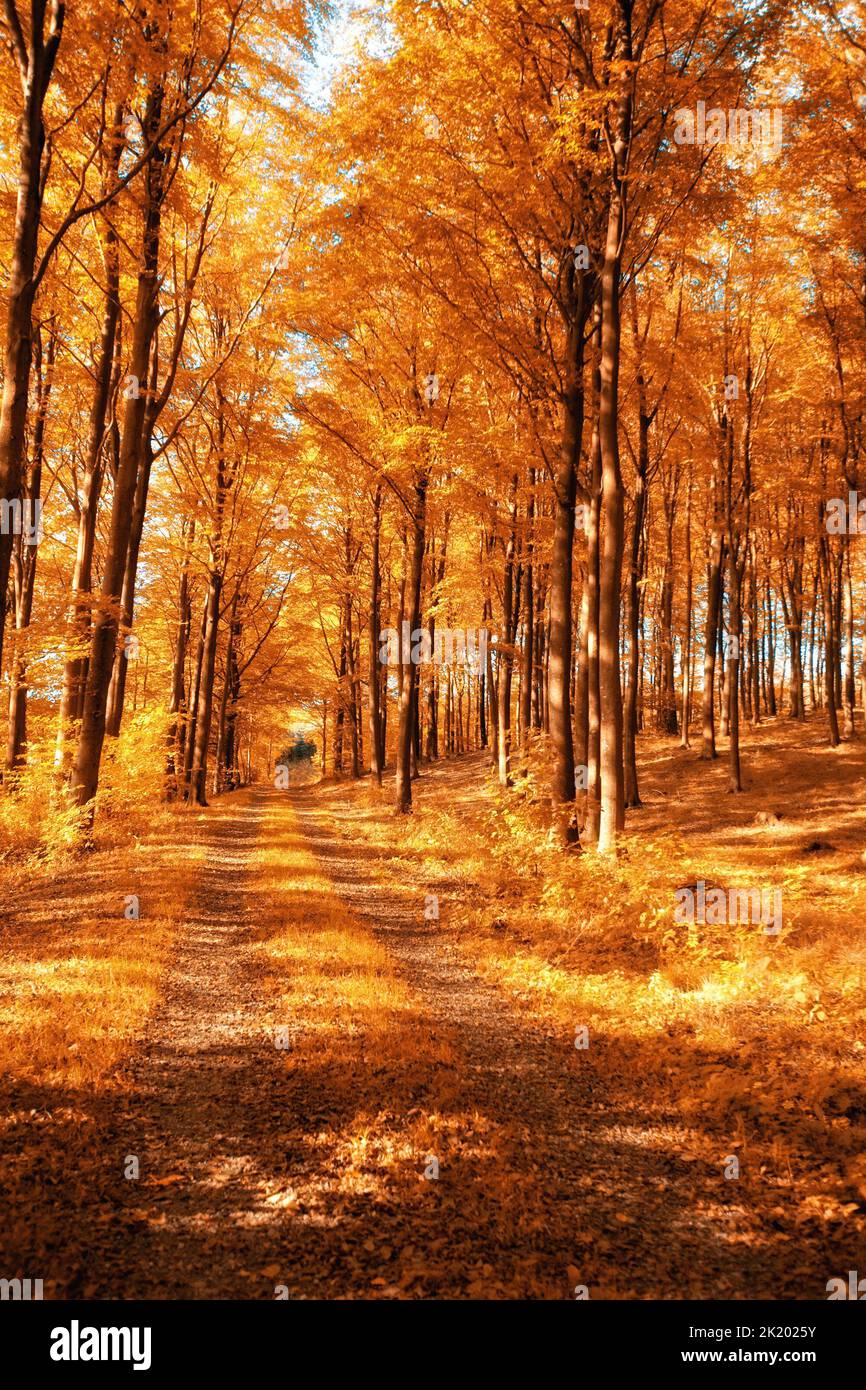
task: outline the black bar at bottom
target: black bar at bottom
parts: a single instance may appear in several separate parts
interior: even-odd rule
[[[229,1376],[274,1372],[293,1377],[376,1374],[385,1382],[436,1384],[435,1377],[478,1372],[487,1381],[501,1369],[510,1383],[523,1374],[547,1381],[557,1364],[568,1380],[590,1370],[630,1374],[652,1370],[700,1379],[708,1366],[730,1371],[760,1366],[771,1385],[776,1374],[796,1368],[827,1376],[862,1364],[866,1319],[859,1308],[841,1306],[850,1299],[822,1302],[601,1302],[547,1303],[292,1301],[256,1302],[0,1302],[0,1330],[5,1365],[35,1372],[52,1383],[84,1383],[106,1376],[132,1378],[132,1383],[174,1384],[178,1376],[213,1373],[224,1384]]]

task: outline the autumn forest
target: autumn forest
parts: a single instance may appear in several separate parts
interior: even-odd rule
[[[866,1291],[866,817],[866,89],[866,8],[839,0],[286,0],[4,0],[0,17],[0,371],[0,1192],[0,1291],[4,1300],[838,1300]]]

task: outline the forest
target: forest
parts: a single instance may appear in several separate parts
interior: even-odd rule
[[[866,7],[854,0],[233,0],[4,0],[0,17],[0,362],[0,882],[0,1292],[4,1299],[311,1299],[830,1300],[866,1297],[866,901],[866,59]]]

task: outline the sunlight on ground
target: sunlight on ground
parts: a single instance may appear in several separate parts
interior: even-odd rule
[[[726,765],[692,762],[680,785],[672,743],[646,741],[658,760],[659,788],[646,772],[645,807],[631,816],[622,858],[612,863],[589,854],[565,856],[544,836],[535,781],[503,795],[480,755],[426,771],[416,785],[414,814],[407,820],[388,815],[388,795],[367,784],[322,790],[341,834],[401,860],[401,869],[422,891],[440,894],[443,932],[473,965],[525,1007],[570,1032],[587,1024],[621,1085],[637,1084],[649,1109],[674,1106],[691,1128],[689,1147],[710,1162],[731,1151],[769,1183],[787,1183],[794,1158],[804,1219],[813,1209],[864,1224],[866,1104],[862,1078],[866,1019],[866,924],[863,919],[866,768],[863,748],[854,744],[807,794],[803,767],[821,747],[824,729],[791,730],[792,743],[780,750],[774,727],[744,736],[747,795],[725,796]],[[726,887],[782,888],[785,920],[778,936],[766,935],[761,925],[691,926],[674,922],[675,889],[700,879]],[[782,807],[782,826],[754,826],[754,817],[767,805]]]
[[[96,1087],[124,1054],[156,999],[172,941],[185,915],[194,886],[195,867],[204,857],[201,848],[190,842],[178,863],[178,816],[151,814],[151,828],[162,832],[161,838],[146,846],[128,842],[115,849],[57,859],[55,868],[32,871],[6,906],[0,955],[0,1069],[9,1085],[20,1081],[69,1087]],[[127,898],[137,896],[139,919],[126,918]]]

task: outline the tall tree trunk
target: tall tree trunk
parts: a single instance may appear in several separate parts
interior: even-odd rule
[[[706,625],[704,647],[702,705],[702,757],[713,761],[716,757],[714,697],[716,656],[721,612],[721,577],[723,553],[723,535],[719,493],[719,470],[717,464],[713,470],[711,485],[712,524],[707,571]]]
[[[226,760],[227,715],[230,696],[235,678],[235,645],[238,638],[240,626],[237,617],[239,590],[236,588],[233,596],[228,626],[228,640],[225,661],[225,668],[218,715],[216,751],[212,786],[213,794],[217,795],[222,791],[226,781],[225,772],[230,763]]]
[[[777,717],[777,707],[775,681],[776,637],[777,632],[769,576],[765,581],[765,628],[767,635],[767,712],[770,717]]]
[[[537,563],[536,572],[537,579],[535,600],[536,606],[533,624],[535,637],[535,649],[533,667],[532,718],[533,728],[540,731],[543,727],[543,710],[544,706],[543,693],[545,661],[545,631],[543,619],[546,605],[545,587],[542,582],[542,575]]]
[[[187,274],[185,290],[185,306],[178,318],[162,390],[158,392],[159,359],[157,326],[159,317],[156,313],[151,356],[151,372],[142,427],[134,505],[130,524],[121,601],[121,629],[124,636],[131,631],[139,553],[146,511],[150,476],[153,460],[152,441],[158,418],[167,401],[175,378],[191,310],[192,294],[204,253],[206,233],[216,189],[212,182],[205,203],[198,243]],[[115,737],[120,733],[127,673],[126,642],[116,649],[107,705],[106,732]],[[216,390],[220,415],[220,431],[224,434],[223,416],[224,406],[220,387],[218,383]],[[217,347],[225,341],[225,324],[217,317]]]
[[[581,567],[581,589],[578,624],[577,667],[574,701],[574,744],[576,779],[576,790],[582,790],[584,774],[577,776],[577,768],[585,768],[587,759],[588,733],[588,649],[589,601],[586,569]]]
[[[416,470],[414,489],[414,503],[411,532],[411,556],[406,607],[410,615],[410,652],[403,652],[401,623],[401,670],[399,716],[396,751],[395,790],[395,814],[407,814],[412,810],[411,759],[414,727],[417,666],[411,659],[411,633],[420,627],[421,590],[426,531],[426,502],[429,477],[426,467]]]
[[[213,567],[210,573],[206,600],[203,654],[199,685],[199,695],[193,745],[193,755],[190,780],[190,803],[199,806],[207,806],[207,762],[213,711],[213,697],[216,669],[216,657],[223,576],[219,568]]]
[[[207,764],[211,730],[221,600],[226,566],[223,537],[224,520],[227,497],[235,476],[236,466],[227,460],[227,437],[226,404],[222,386],[217,379],[214,388],[216,427],[215,435],[216,469],[213,524],[209,540],[209,563],[208,586],[205,607],[203,650],[200,674],[189,790],[190,803],[200,806],[207,805]],[[220,325],[218,339],[223,331]]]
[[[729,547],[729,567],[730,579],[729,602],[729,647],[726,665],[726,680],[728,689],[729,763],[731,792],[738,793],[742,791],[740,759],[739,723],[741,646],[742,634],[741,591],[742,575],[738,554],[737,538]]]
[[[665,539],[665,561],[661,593],[660,617],[661,637],[661,673],[659,721],[662,732],[673,735],[678,733],[674,663],[673,612],[673,585],[674,581],[673,532],[676,512],[675,499],[671,499],[670,503],[665,503],[666,522]]]
[[[55,328],[52,323],[43,376],[41,329],[36,332],[34,359],[36,383],[36,413],[33,431],[32,460],[24,491],[33,533],[25,536],[23,527],[17,539],[15,558],[15,626],[12,660],[10,664],[10,691],[6,767],[11,770],[20,767],[26,760],[27,724],[27,642],[32,610],[40,531],[41,486],[46,418],[51,394],[57,338]]]
[[[334,761],[333,770],[335,775],[342,775],[344,768],[344,736],[346,713],[346,701],[345,688],[347,669],[347,656],[345,634],[346,630],[345,609],[346,598],[341,596],[339,617],[340,629],[340,655],[338,672],[337,699],[337,708],[335,718],[334,747]]]
[[[132,650],[125,640],[132,632],[135,590],[139,554],[146,510],[152,461],[152,451],[150,439],[143,440],[141,463],[137,480],[122,588],[119,636],[108,694],[106,716],[106,733],[113,738],[119,736],[122,718],[129,658]]]
[[[98,609],[94,615],[84,706],[70,788],[75,803],[84,806],[96,795],[105,730],[106,698],[114,660],[119,619],[119,610],[134,496],[139,468],[147,394],[137,388],[126,402],[123,432]],[[147,383],[151,344],[157,320],[157,270],[165,159],[165,151],[155,150],[147,168],[141,270],[138,277],[137,298],[130,362],[131,374],[136,384]],[[145,140],[151,142],[158,129],[162,107],[162,90],[156,86],[149,95],[143,127]]]
[[[498,779],[501,786],[506,787],[510,785],[511,717],[511,696],[514,660],[515,614],[515,577],[514,572],[516,549],[517,499],[518,477],[515,473],[511,480],[509,505],[510,509],[509,534],[506,549],[503,582],[502,615],[502,637],[498,647],[497,659],[498,749]]]
[[[67,656],[65,661],[59,714],[55,766],[60,774],[66,775],[70,756],[72,724],[81,717],[87,670],[86,646],[89,633],[93,559],[99,501],[104,473],[103,464],[109,403],[114,398],[119,382],[121,362],[119,348],[119,240],[111,219],[106,216],[102,226],[103,263],[106,286],[99,346],[93,372],[93,390],[81,503],[78,513],[76,553],[73,571],[71,600],[66,617]],[[122,146],[123,107],[118,103],[114,109],[113,125],[103,180],[103,193],[116,182]],[[117,423],[112,412],[114,430]]]
[[[0,499],[11,503],[20,497],[26,448],[26,426],[32,350],[32,313],[36,286],[34,277],[44,186],[42,160],[45,141],[43,109],[61,39],[65,13],[63,0],[30,0],[28,23],[21,21],[14,0],[6,0],[7,27],[6,42],[18,68],[24,104],[18,126],[18,166],[16,210],[8,256],[9,274],[6,302],[6,324],[3,351],[3,388],[0,400]],[[7,592],[14,540],[13,533],[0,530],[0,668],[2,664]]]
[[[368,708],[371,775],[381,787],[384,758],[379,678],[379,640],[381,597],[380,546],[382,503],[382,485],[378,483],[374,496],[371,569],[370,611],[368,633],[369,664],[370,670],[368,696]]]
[[[787,597],[786,628],[788,636],[791,670],[791,677],[789,703],[789,716],[794,719],[805,720],[804,670],[803,672],[802,649],[803,596],[802,584],[802,557],[794,567],[791,578],[786,580]]]
[[[347,673],[349,688],[350,741],[352,764],[352,776],[355,781],[361,776],[361,765],[359,739],[360,705],[358,698],[358,687],[352,619],[352,600],[349,592],[346,604],[346,635]]]
[[[520,722],[521,738],[524,749],[528,748],[532,716],[533,663],[534,641],[533,537],[535,502],[535,469],[529,468],[529,495],[526,518],[526,536],[524,572],[523,633],[523,657],[520,706]]]
[[[489,743],[492,766],[498,766],[498,705],[494,673],[493,650],[492,643],[488,642],[486,657],[486,677],[485,681],[488,719],[490,732]],[[492,621],[492,603],[488,592],[485,596],[484,611],[484,623],[489,632]],[[450,690],[450,679],[448,687]]]
[[[588,617],[587,640],[587,693],[586,814],[584,826],[584,840],[593,845],[597,844],[601,809],[601,755],[600,746],[601,712],[599,645],[600,514],[601,510],[601,455],[598,422],[598,388],[594,393],[596,406],[590,450],[590,499],[587,516],[587,603]]]
[[[226,723],[224,767],[225,765],[225,784],[229,789],[233,789],[239,784],[238,761],[238,704],[240,697],[240,675],[238,665],[238,651],[243,624],[239,621],[235,624],[235,633],[231,650],[231,681],[228,693],[228,709]]]
[[[831,561],[829,543],[822,519],[821,525],[822,531],[819,541],[819,562],[821,591],[824,619],[825,676],[829,737],[830,747],[836,747],[840,743],[833,674],[836,663],[835,632],[831,583]]]
[[[182,741],[184,797],[188,800],[191,779],[195,742],[195,736],[202,685],[202,674],[204,659],[209,606],[207,596],[203,607],[202,618],[200,626],[195,665],[191,683],[191,697],[189,703],[189,718],[181,724],[180,731]]]
[[[843,547],[840,581],[842,590],[843,613],[842,618],[842,661],[843,732],[846,739],[854,738],[856,732],[854,715],[856,696],[856,689],[854,659],[854,608],[852,588],[850,551],[850,537],[845,535],[841,538]]]
[[[573,642],[572,625],[573,560],[577,479],[584,422],[584,336],[587,319],[592,307],[590,274],[569,266],[571,311],[566,348],[565,381],[562,429],[558,461],[554,478],[554,534],[550,570],[548,672],[549,725],[553,752],[551,796],[563,844],[578,841],[577,826],[570,813],[575,797],[575,768],[570,687]]]
[[[602,472],[603,539],[600,564],[599,597],[599,678],[601,713],[600,757],[601,777],[601,805],[598,842],[599,853],[615,852],[617,837],[625,823],[623,751],[623,716],[620,668],[620,597],[624,534],[624,498],[618,439],[618,393],[620,354],[620,284],[622,248],[626,232],[625,170],[631,135],[631,97],[627,78],[623,77],[624,89],[618,103],[607,232],[601,283],[602,301],[599,425]],[[631,63],[630,5],[618,3],[616,11],[618,32],[615,52],[623,63]]]
[[[166,782],[166,793],[169,798],[174,797],[178,790],[178,770],[182,765],[184,740],[186,724],[185,677],[186,656],[191,630],[192,607],[189,582],[189,569],[190,555],[195,533],[195,518],[184,526],[184,550],[181,568],[178,601],[178,616],[172,672],[172,682],[169,706],[170,723],[167,736]]]
[[[637,375],[638,397],[639,438],[630,562],[626,594],[626,626],[629,644],[624,719],[624,795],[626,807],[637,807],[641,804],[639,792],[636,762],[636,741],[638,722],[639,648],[639,611],[642,546],[646,500],[646,483],[649,461],[649,422],[643,373],[639,366]],[[637,340],[637,311],[634,307],[634,332]]]
[[[681,720],[681,747],[686,748],[690,747],[690,731],[692,684],[692,618],[693,596],[693,575],[691,529],[692,487],[692,474],[690,463],[686,504],[685,543],[686,559],[686,586],[683,645],[682,707]]]
[[[761,695],[761,643],[759,629],[759,613],[756,545],[753,538],[749,548],[749,648],[751,699],[752,708],[751,717],[754,725],[759,724],[761,719],[760,707]]]

